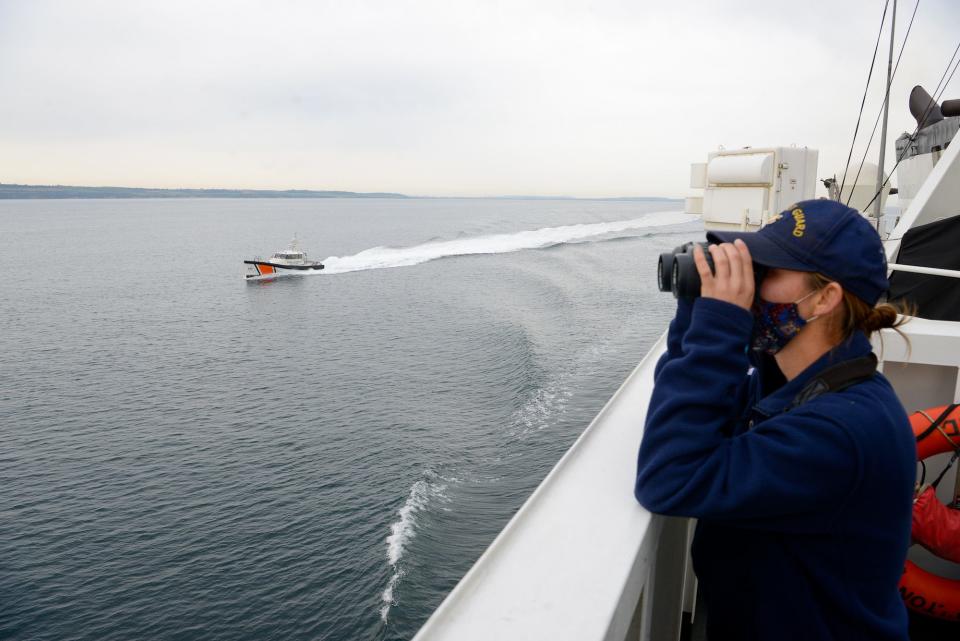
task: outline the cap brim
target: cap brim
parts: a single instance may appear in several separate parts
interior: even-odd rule
[[[749,249],[753,262],[770,268],[774,268],[813,272],[818,271],[816,267],[800,260],[793,256],[774,241],[758,232],[718,231],[709,231],[706,236],[709,243],[731,243],[737,239],[742,239]]]

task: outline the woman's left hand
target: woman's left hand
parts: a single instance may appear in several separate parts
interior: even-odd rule
[[[715,275],[711,270],[699,245],[694,248],[694,258],[701,280],[701,295],[705,298],[712,298],[728,302],[750,311],[754,301],[755,285],[752,261],[748,248],[740,238],[734,242],[708,246],[715,266]]]

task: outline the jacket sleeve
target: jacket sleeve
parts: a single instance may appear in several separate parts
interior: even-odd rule
[[[674,318],[669,325],[666,352],[662,355],[655,368],[654,373],[655,380],[666,363],[682,355],[682,339],[689,326],[694,302],[692,299],[680,298],[678,301],[677,310]]]
[[[639,452],[635,496],[649,511],[671,515],[743,521],[768,521],[805,512],[822,512],[828,505],[840,506],[854,487],[861,467],[859,449],[841,424],[816,409],[814,402],[764,421],[755,429],[729,437],[732,425],[742,413],[745,398],[741,392],[749,365],[746,354],[753,321],[751,313],[734,305],[713,299],[698,299],[694,306],[690,326],[683,338],[680,355],[665,362],[655,381]]]

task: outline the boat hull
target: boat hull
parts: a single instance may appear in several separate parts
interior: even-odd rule
[[[316,263],[305,265],[288,265],[275,263],[268,261],[245,260],[246,270],[245,277],[249,279],[253,278],[270,277],[284,274],[310,272],[315,272],[324,269],[324,265],[320,263]]]

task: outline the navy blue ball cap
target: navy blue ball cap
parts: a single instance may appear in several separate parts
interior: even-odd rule
[[[711,231],[707,233],[707,240],[712,243],[732,242],[739,237],[746,243],[754,262],[767,267],[820,273],[833,280],[868,304],[875,305],[889,287],[886,258],[879,235],[872,225],[858,211],[833,200],[820,199],[799,202],[783,212],[757,232]]]

